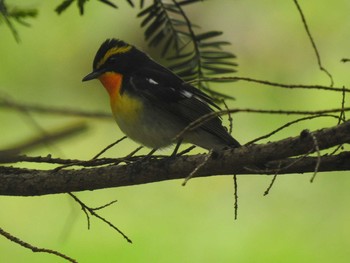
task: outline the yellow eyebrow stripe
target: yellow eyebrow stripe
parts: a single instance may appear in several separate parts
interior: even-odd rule
[[[125,53],[132,49],[132,46],[128,45],[129,46],[115,47],[114,47],[108,50],[103,57],[97,64],[96,68],[100,68],[107,60],[107,59],[113,55],[118,54]]]

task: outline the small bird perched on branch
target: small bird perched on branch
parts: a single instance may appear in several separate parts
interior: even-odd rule
[[[156,62],[146,54],[135,47],[123,41],[115,39],[108,39],[101,46],[97,52],[93,62],[93,71],[82,79],[84,81],[99,79],[109,94],[111,108],[115,119],[121,130],[131,139],[145,146],[155,149],[163,148],[175,143],[174,139],[189,125],[203,116],[214,112],[212,108],[220,109],[208,95],[187,83],[174,73]],[[214,118],[202,123],[194,129],[185,132],[179,142],[188,142],[206,149],[218,151],[228,147],[233,148],[241,146],[230,134],[222,124],[220,117],[216,116]]]

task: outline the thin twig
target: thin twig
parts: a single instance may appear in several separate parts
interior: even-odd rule
[[[273,177],[269,185],[265,191],[264,194],[264,196],[268,195],[272,187],[273,186],[278,174],[276,173]]]
[[[229,134],[231,134],[233,129],[233,119],[230,113],[228,113],[229,129]],[[225,101],[226,100],[222,100],[223,105],[224,105],[226,110],[229,110],[228,106]]]
[[[291,162],[287,163],[289,164],[282,167],[281,166],[281,159],[279,162],[277,168],[271,169],[270,170],[267,166],[265,169],[254,169],[250,167],[244,167],[246,171],[252,172],[258,174],[273,174],[271,173],[279,174],[292,167],[299,163],[303,160],[307,158],[310,154],[314,152],[314,147],[307,152],[301,156],[297,158],[291,158],[290,160]],[[309,136],[310,132],[307,130],[302,131],[307,135],[304,136]]]
[[[332,87],[334,84],[333,78],[329,71],[324,68],[321,62],[321,58],[315,42],[310,31],[305,17],[303,13],[302,9],[299,4],[297,0],[293,0],[297,8],[300,15],[306,32],[309,38],[311,44],[315,53],[317,60],[318,65],[321,71],[322,71],[329,77],[331,82],[330,86]]]
[[[265,191],[263,195],[265,196],[268,195],[273,186],[278,175],[278,171],[277,171],[276,172],[273,177],[269,185]],[[277,170],[278,170],[279,170],[281,166],[281,162],[279,162],[279,164],[277,168]]]
[[[346,121],[345,111],[341,111],[339,117],[338,121],[338,125],[341,124],[341,123]],[[343,148],[343,144],[339,145],[329,154],[332,155],[336,154],[339,150]],[[345,104],[345,99],[346,95],[345,91],[343,91],[342,96],[341,106],[344,110]],[[345,89],[345,86],[342,87]]]
[[[104,205],[98,207],[92,208],[91,209],[95,211],[100,210],[112,205],[118,201],[119,200],[114,200]]]
[[[8,154],[4,151],[0,151],[0,163],[15,163],[26,162],[39,163],[60,164],[69,164],[78,162],[82,162],[82,161],[75,159],[69,159],[53,158],[50,154],[46,156],[36,156],[18,155],[14,155]]]
[[[125,158],[129,158],[133,156],[144,147],[142,146],[140,146],[138,147],[127,155]]]
[[[205,165],[210,158],[212,156],[213,152],[211,149],[208,154],[206,156],[201,163],[199,163],[185,179],[182,184],[182,186],[185,186],[190,179],[194,176],[199,169]]]
[[[238,216],[238,184],[237,177],[236,173],[233,177],[234,183],[234,219],[237,220]]]
[[[123,136],[123,137],[114,142],[106,147],[91,159],[93,160],[98,158],[109,149],[116,145],[122,141],[127,138],[127,136]]]
[[[341,108],[344,109],[345,107],[345,99],[346,97],[345,86],[343,86],[342,98],[341,103]],[[339,120],[338,121],[338,126],[343,120],[343,123],[346,119],[345,112],[344,110],[340,112]]]
[[[342,92],[343,88],[337,87],[332,87],[320,85],[314,85],[292,84],[285,84],[273,82],[265,80],[261,80],[248,77],[245,77],[234,76],[230,77],[220,77],[202,78],[188,82],[191,84],[202,81],[211,82],[212,82],[243,81],[261,84],[264,85],[283,88],[294,89],[309,89],[324,90],[329,91]],[[350,92],[350,89],[346,88],[347,89],[344,89],[345,92]]]
[[[191,146],[176,154],[178,155],[175,156],[181,156],[185,154],[190,152],[191,151],[195,148],[197,147],[194,145]]]
[[[311,184],[313,182],[315,178],[317,173],[318,173],[319,167],[321,163],[321,157],[320,150],[319,148],[317,139],[313,133],[310,133],[311,136],[313,140],[315,149],[317,154],[317,161],[316,163],[314,172],[310,180]]]
[[[32,245],[18,238],[7,232],[1,228],[0,229],[0,235],[1,235],[13,242],[18,244],[23,247],[31,250],[34,252],[47,253],[55,255],[64,259],[70,262],[75,263],[79,263],[76,260],[60,252],[53,250],[44,248],[40,248]]]
[[[350,111],[350,107],[347,107],[343,109],[318,110],[320,111],[308,111],[286,110],[270,110],[248,109],[250,108],[244,109],[240,109],[236,108],[236,109],[223,110],[209,113],[204,115],[191,123],[173,138],[173,141],[177,141],[179,138],[183,138],[185,133],[192,131],[198,128],[207,122],[214,118],[230,113],[243,113],[241,112],[249,113],[272,114],[298,115],[322,115],[344,111]]]
[[[127,240],[130,244],[131,243],[133,242],[118,228],[110,222],[103,217],[96,213],[95,211],[107,206],[108,206],[116,202],[117,201],[113,201],[103,206],[95,208],[92,208],[88,206],[73,194],[74,193],[69,192],[68,194],[79,204],[84,212],[87,216],[88,220],[89,223],[90,221],[89,216],[87,212],[91,213],[89,214],[99,219],[104,222],[123,236],[123,238]],[[90,227],[90,222],[89,225]]]
[[[296,123],[306,120],[310,120],[315,118],[324,117],[331,117],[339,119],[341,117],[335,116],[337,115],[324,114],[322,115],[318,115],[305,117],[294,120],[287,123],[283,125],[269,133],[265,135],[259,137],[253,140],[248,142],[245,144],[246,146],[255,143],[260,140],[268,138],[280,131]]]
[[[64,168],[67,168],[73,166],[91,166],[91,165],[94,166],[107,164],[114,163],[118,163],[120,162],[120,158],[116,159],[110,159],[106,158],[102,159],[98,159],[98,157],[102,155],[104,153],[109,149],[111,148],[122,141],[128,137],[126,136],[124,136],[113,143],[109,145],[102,150],[90,160],[86,161],[80,161],[74,162],[67,164],[61,166],[54,169],[55,172]],[[86,164],[89,163],[90,165],[88,165]]]

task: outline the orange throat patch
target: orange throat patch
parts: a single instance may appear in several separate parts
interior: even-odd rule
[[[120,94],[120,90],[122,85],[123,75],[113,72],[106,72],[99,77],[100,82],[101,82],[109,94],[110,98],[110,103],[112,112],[115,117],[119,122],[128,123],[128,125],[138,119],[142,110],[143,105],[141,100],[134,97],[128,95],[127,92]]]
[[[109,94],[112,103],[113,102],[119,97],[119,95],[120,90],[122,83],[122,75],[117,73],[111,72],[106,72],[99,77],[100,82],[101,82]]]

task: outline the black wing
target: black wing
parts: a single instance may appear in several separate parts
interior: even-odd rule
[[[176,75],[167,69],[157,64],[160,68],[156,68],[153,66],[146,68],[142,68],[131,75],[129,81],[130,87],[130,91],[134,90],[135,94],[142,96],[150,101],[154,105],[177,116],[187,125],[205,115],[213,112],[213,110],[210,106],[220,109],[212,100],[210,97],[196,88],[186,83]],[[236,142],[223,126],[219,117],[216,117],[206,122],[199,128],[203,129],[212,134],[219,137],[228,144],[234,144]]]

